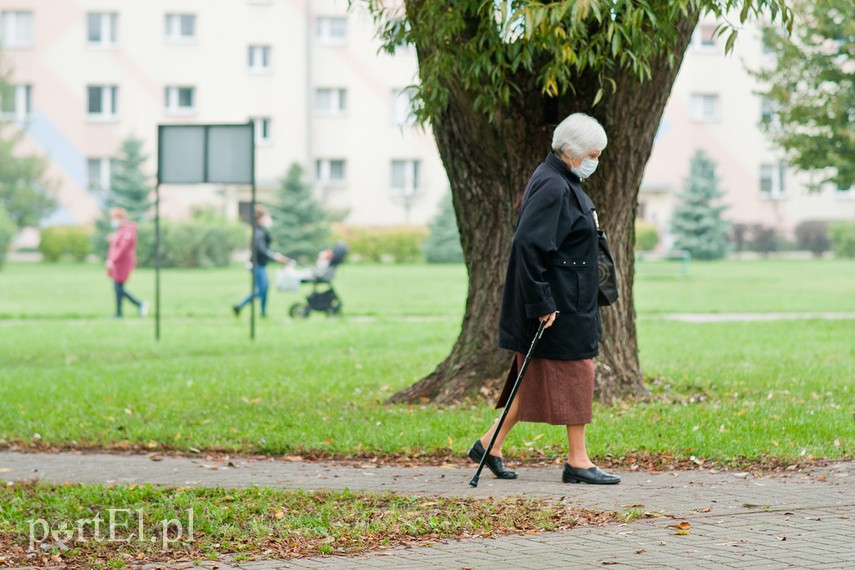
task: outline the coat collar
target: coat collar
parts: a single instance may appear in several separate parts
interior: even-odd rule
[[[550,151],[544,161],[544,163],[551,167],[571,182],[576,184],[580,183],[580,177],[571,171],[566,165],[555,153]]]

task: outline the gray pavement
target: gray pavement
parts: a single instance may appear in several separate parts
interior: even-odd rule
[[[325,557],[278,561],[215,563],[220,569],[273,570],[288,568],[494,568],[581,568],[613,565],[665,568],[855,568],[855,462],[847,461],[795,471],[760,475],[737,471],[618,471],[624,481],[618,486],[562,485],[559,466],[520,468],[517,481],[499,481],[484,474],[477,490],[467,484],[474,471],[472,466],[402,467],[238,458],[179,458],[158,456],[66,453],[41,454],[0,451],[0,480],[38,479],[46,481],[119,484],[142,483],[236,487],[261,486],[315,490],[340,489],[436,496],[482,497],[534,496],[559,500],[573,506],[620,511],[635,509],[660,516],[629,523],[497,538],[448,541],[425,547],[389,549],[354,557]],[[675,535],[674,520],[690,522],[689,534]],[[149,566],[153,568],[194,568],[185,564]],[[212,568],[214,562],[199,567]]]

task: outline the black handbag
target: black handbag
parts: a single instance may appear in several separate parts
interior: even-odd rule
[[[618,298],[618,292],[617,277],[614,262],[608,243],[605,232],[601,230],[597,230],[598,238],[598,265],[599,281],[598,306],[606,306],[614,304]]]

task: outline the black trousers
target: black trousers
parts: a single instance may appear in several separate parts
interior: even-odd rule
[[[137,306],[138,309],[143,303],[130,294],[124,287],[124,283],[122,282],[115,281],[114,285],[116,300],[116,317],[122,317],[122,309],[123,299],[127,298],[132,303]]]

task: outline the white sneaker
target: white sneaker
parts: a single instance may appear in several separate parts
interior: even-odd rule
[[[144,302],[142,302],[138,310],[140,318],[141,317],[146,317],[148,313],[149,309],[149,307],[148,303]]]

